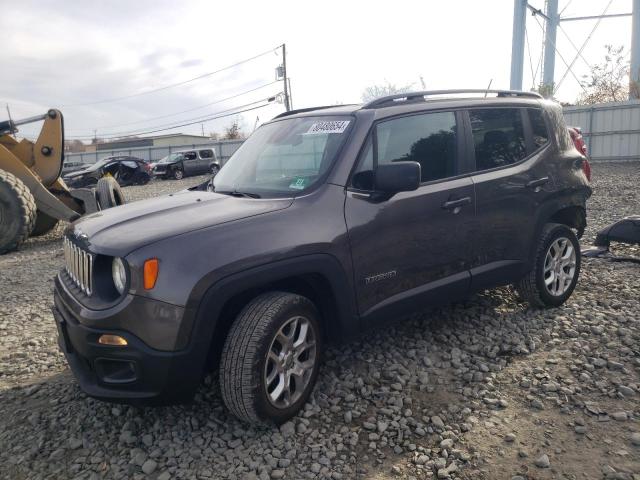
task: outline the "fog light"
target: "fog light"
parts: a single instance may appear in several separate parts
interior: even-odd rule
[[[129,345],[125,338],[121,337],[122,336],[107,334],[99,336],[98,343],[103,345],[120,346],[124,346]]]

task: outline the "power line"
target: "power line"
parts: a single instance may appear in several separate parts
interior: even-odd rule
[[[82,103],[61,105],[60,108],[79,107],[88,106],[113,102],[137,97],[165,90],[179,86],[208,77],[241,65],[278,50],[282,46],[278,46],[251,57],[211,72],[206,73],[193,78],[172,84],[138,93],[90,102]]]
[[[525,23],[525,37],[527,50],[532,77],[532,88],[535,88],[535,84],[536,74],[538,73],[534,73],[530,46],[529,41],[528,31]]]
[[[96,129],[102,130],[143,123],[150,121],[174,116],[198,110],[233,99],[275,84],[281,80],[277,80],[259,86],[222,99],[192,108],[186,110],[149,118],[132,122],[124,123],[119,123],[118,125],[104,126],[97,126]],[[79,130],[67,130],[71,132],[76,132]]]
[[[179,124],[161,125],[150,127],[154,130],[121,132],[109,134],[105,136],[100,135],[101,138],[116,138],[120,137],[145,135],[173,129],[205,122],[233,115],[235,115],[267,106],[275,99],[275,96],[271,96],[263,99],[230,109],[224,110],[217,112],[212,116],[193,118],[184,123]],[[68,136],[68,138],[85,139],[95,138],[92,136]],[[263,102],[267,102],[267,103],[249,108],[244,108]],[[240,108],[241,110],[236,110]]]

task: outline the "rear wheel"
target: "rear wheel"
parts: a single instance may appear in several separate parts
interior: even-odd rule
[[[38,210],[35,225],[30,235],[33,236],[41,236],[46,234],[55,228],[59,222],[59,220],[48,215]]]
[[[220,383],[223,400],[231,412],[240,419],[252,423],[279,424],[294,416],[305,404],[314,386],[318,373],[321,348],[321,334],[317,311],[312,302],[302,296],[284,292],[270,292],[257,297],[248,304],[237,317],[225,341],[220,366]]]
[[[33,196],[27,187],[19,178],[8,172],[0,170],[0,254],[14,250],[27,239],[34,227],[36,219],[36,205]]]
[[[218,174],[219,170],[220,172],[220,168],[218,165],[214,164],[210,166],[210,172],[213,178],[214,177]]]
[[[538,242],[534,264],[532,270],[519,281],[516,288],[521,298],[534,307],[544,308],[560,306],[570,297],[577,283],[580,271],[581,262],[579,242],[575,234],[569,227],[559,224],[547,224],[544,228]]]
[[[126,202],[125,197],[119,184],[113,177],[107,176],[102,178],[97,182],[96,189],[96,193],[98,204],[101,210],[103,210],[127,203]]]

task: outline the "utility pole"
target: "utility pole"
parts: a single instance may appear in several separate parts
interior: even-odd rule
[[[285,107],[286,111],[290,111],[289,89],[287,76],[286,63],[286,44],[282,43],[282,55],[283,75],[284,91],[285,103]]]
[[[554,91],[555,61],[556,51],[557,27],[559,22],[558,7],[558,0],[547,0],[546,16],[547,20],[545,31],[544,54],[542,89],[544,96],[552,98]]]
[[[290,81],[291,81],[290,77],[289,76],[287,80],[288,84],[289,104],[291,109],[293,109],[293,101],[291,85]]]
[[[526,16],[527,0],[514,0],[514,11],[513,22],[512,45],[511,67],[510,82],[510,89],[515,90],[522,90],[523,82],[523,69],[524,63],[525,41]]]
[[[630,75],[629,99],[640,99],[640,0],[633,0],[632,19],[632,33],[631,52]]]

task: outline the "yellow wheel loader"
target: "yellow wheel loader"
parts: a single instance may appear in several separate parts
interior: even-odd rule
[[[51,108],[46,114],[15,121],[10,120],[0,122],[0,254],[14,250],[30,236],[42,235],[53,229],[60,220],[70,222],[85,214],[112,207],[124,203],[124,197],[117,182],[111,177],[102,178],[95,189],[84,188],[69,189],[60,176],[62,171],[64,156],[64,136],[63,117],[60,111]],[[19,141],[14,138],[18,126],[43,121],[42,129],[35,143],[25,139]]]

